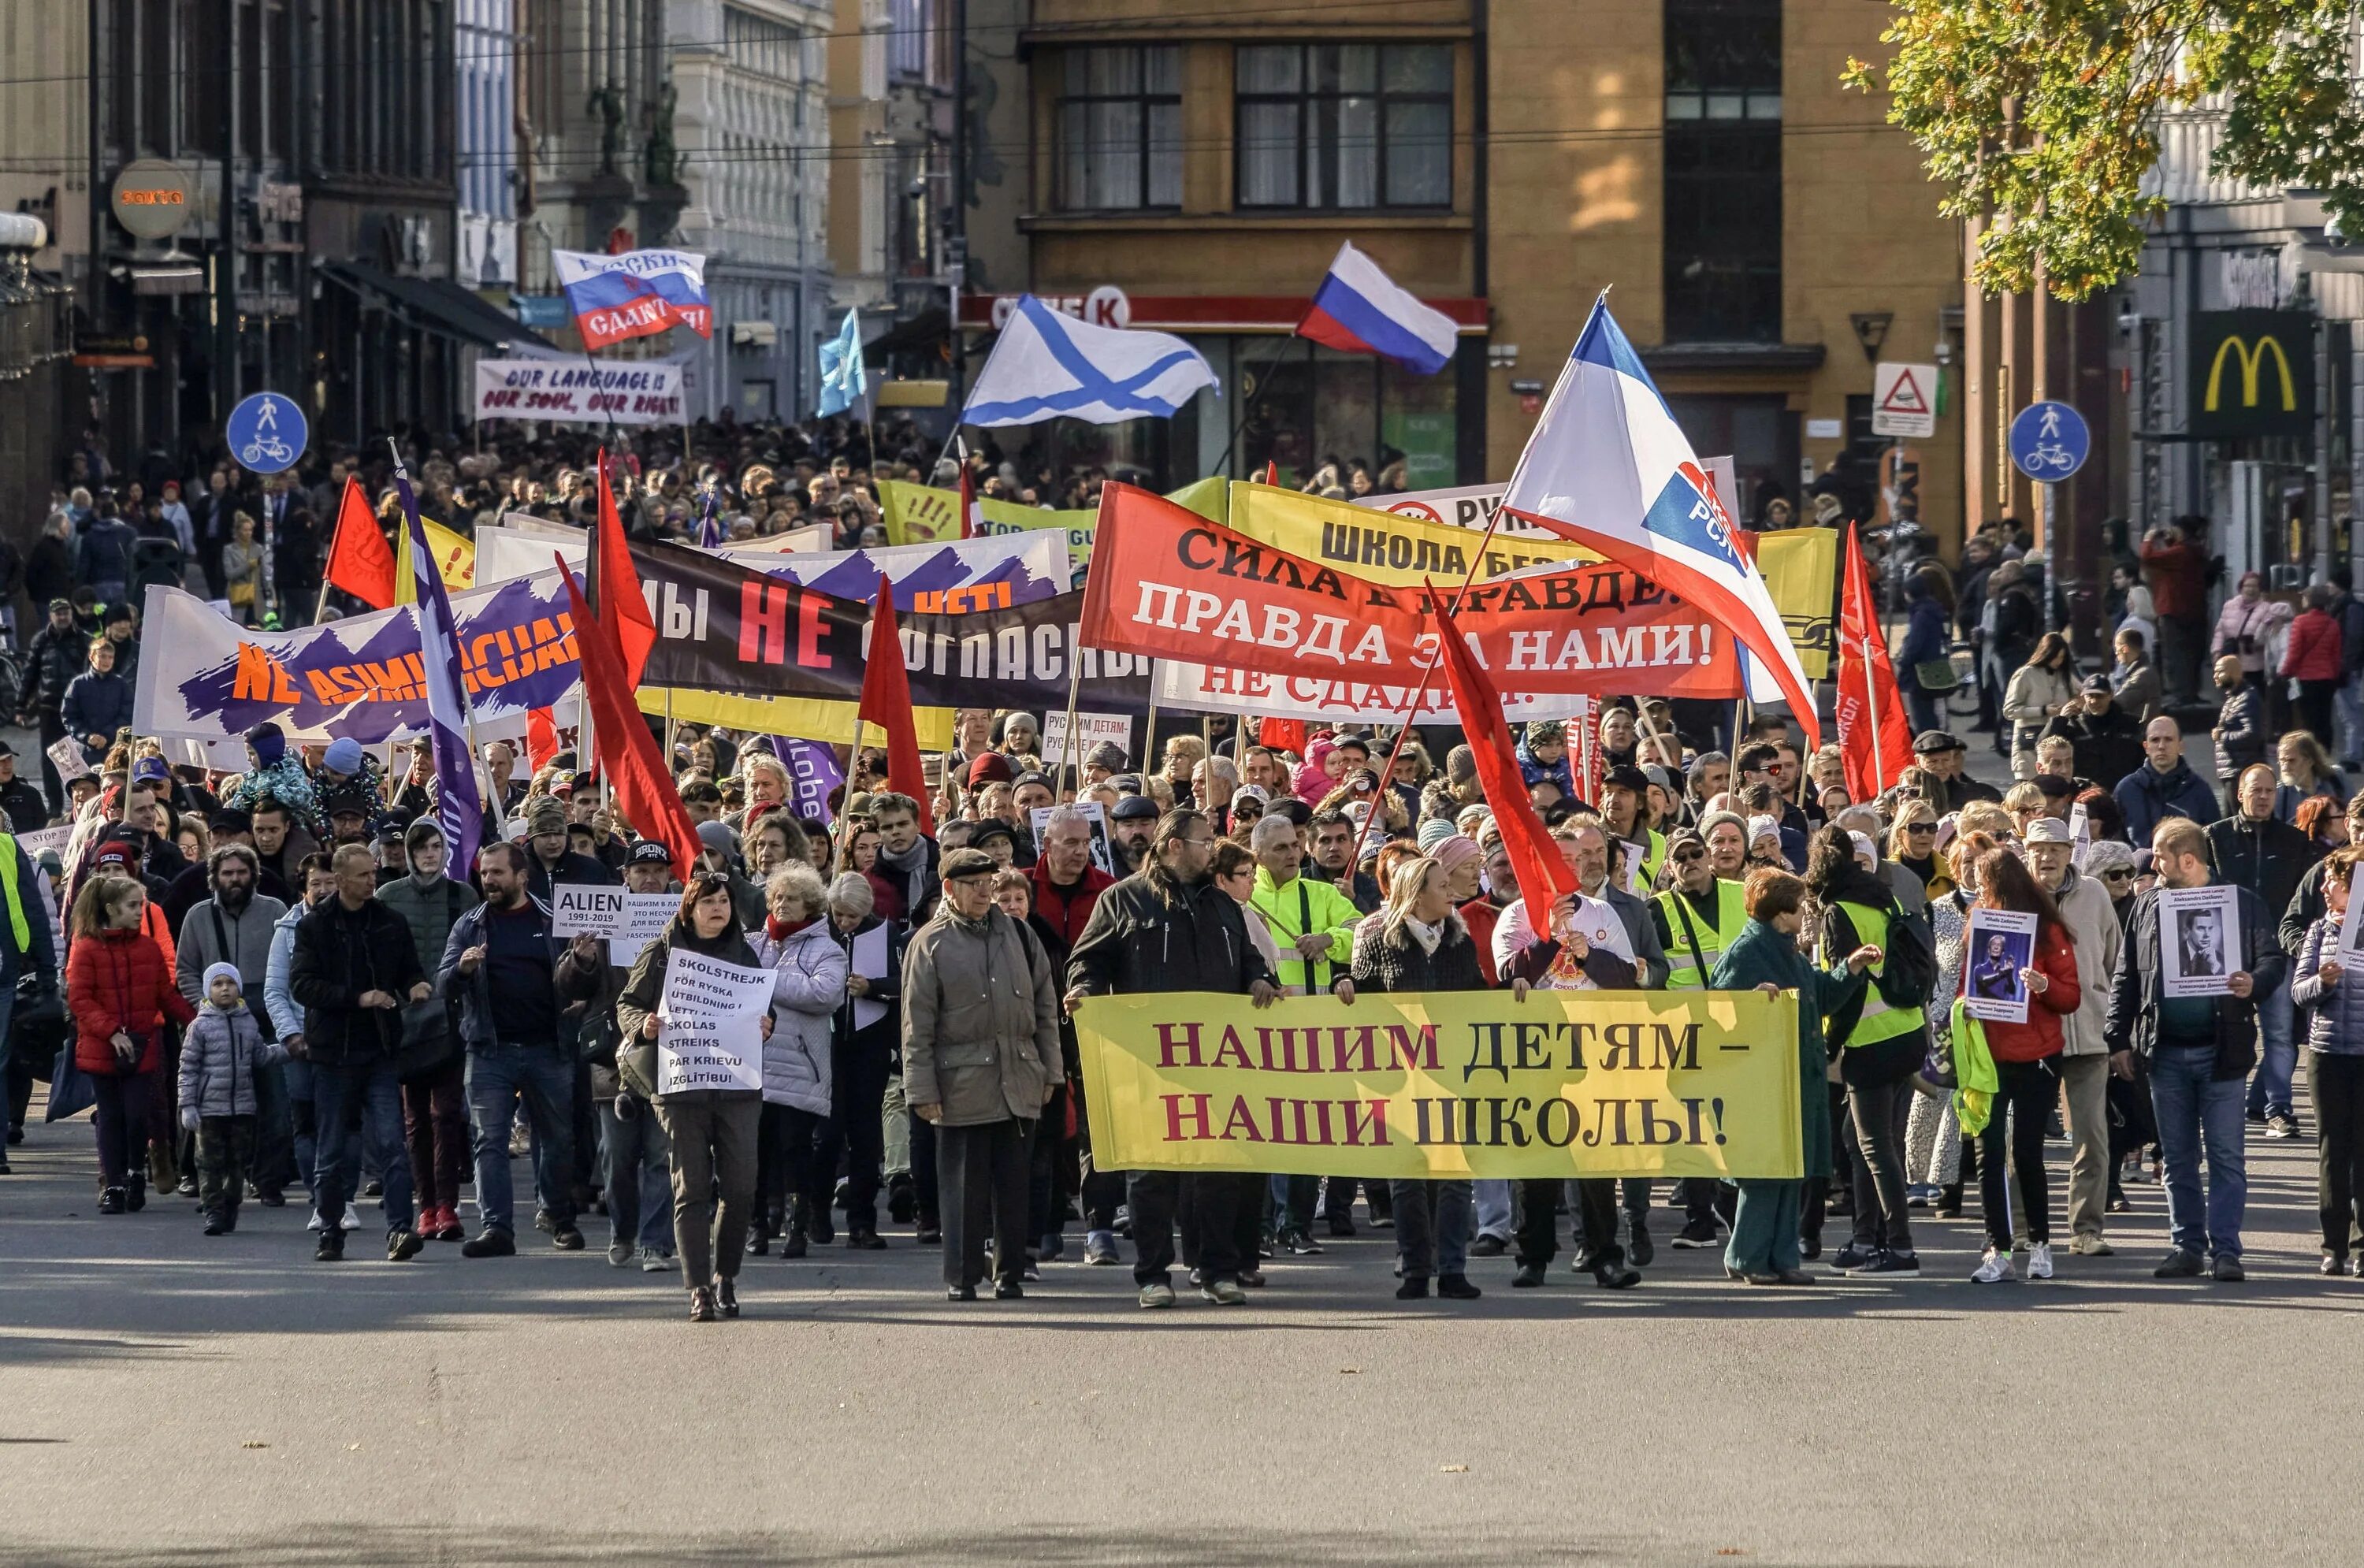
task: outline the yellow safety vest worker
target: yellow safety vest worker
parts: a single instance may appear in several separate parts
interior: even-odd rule
[[[1885,969],[1889,918],[1885,911],[1842,899],[1836,906],[1847,914],[1856,929],[1857,943],[1880,947],[1884,957],[1867,972],[1867,984],[1861,1012],[1844,1043],[1845,1049],[1868,1046],[1907,1035],[1924,1027],[1927,1018],[1920,1006],[1891,1006],[1881,995],[1877,983]],[[1826,952],[1824,962],[1836,962]]]
[[[5,893],[10,929],[17,952],[24,953],[29,951],[30,929],[23,905],[17,877],[17,847],[13,836],[0,833],[0,893]]]
[[[1717,912],[1713,924],[1705,923],[1678,888],[1654,895],[1665,915],[1671,939],[1667,949],[1669,966],[1667,989],[1705,989],[1718,958],[1744,930],[1746,921],[1744,887],[1739,882],[1719,879],[1715,884]]]

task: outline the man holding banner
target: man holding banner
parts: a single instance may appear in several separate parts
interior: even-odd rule
[[[1242,907],[1210,876],[1216,833],[1208,817],[1188,808],[1170,812],[1158,823],[1144,868],[1103,893],[1069,958],[1066,1005],[1073,1012],[1091,995],[1200,991],[1248,995],[1261,1007],[1279,995],[1273,975],[1245,930]],[[1266,1180],[1262,1174],[1134,1172],[1127,1184],[1136,1252],[1134,1277],[1144,1310],[1173,1306],[1174,1219],[1188,1184],[1187,1221],[1206,1301],[1234,1307],[1247,1300],[1238,1274],[1255,1261],[1241,1255],[1237,1240],[1242,1206],[1256,1206]]]

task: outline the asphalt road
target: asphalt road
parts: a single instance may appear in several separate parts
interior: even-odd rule
[[[1724,1282],[1714,1253],[1661,1251],[1641,1288],[1611,1296],[1558,1267],[1545,1290],[1511,1292],[1509,1259],[1475,1262],[1482,1302],[1394,1302],[1388,1231],[1276,1262],[1249,1307],[1138,1311],[1126,1271],[1056,1262],[1022,1303],[944,1303],[932,1254],[895,1231],[889,1251],[748,1261],[741,1322],[690,1326],[675,1280],[609,1268],[595,1224],[588,1251],[469,1262],[442,1243],[406,1266],[381,1262],[362,1231],[345,1265],[313,1264],[297,1207],[248,1210],[235,1237],[203,1238],[190,1199],[154,1200],[141,1216],[95,1218],[87,1127],[34,1128],[0,1196],[0,1562],[474,1562],[831,1561],[1261,1562],[1952,1562],[2019,1551],[2091,1562],[2314,1559],[2357,1533],[2353,1372],[2364,1351],[2364,1283],[2314,1274],[2312,1145],[2254,1141],[2248,1284],[2154,1284],[2147,1273],[2165,1244],[2161,1194],[2138,1186],[2109,1260],[2067,1256],[2054,1283],[1974,1286],[1975,1226],[1924,1221],[1924,1277],[1767,1293]]]

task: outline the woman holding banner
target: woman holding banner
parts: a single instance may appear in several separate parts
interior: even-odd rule
[[[1758,867],[1747,876],[1745,897],[1749,922],[1714,965],[1710,990],[1759,990],[1771,995],[1791,989],[1798,994],[1801,1138],[1803,1161],[1801,1179],[1742,1178],[1725,1262],[1727,1275],[1756,1285],[1811,1284],[1814,1277],[1802,1270],[1800,1232],[1806,1181],[1832,1176],[1832,1131],[1822,1018],[1857,1000],[1864,985],[1863,973],[1884,956],[1878,946],[1861,945],[1829,972],[1815,968],[1799,949],[1807,884],[1801,878],[1778,868]]]
[[[698,1323],[739,1316],[735,1284],[754,1197],[757,1129],[763,1095],[755,1088],[697,1089],[660,1095],[657,1040],[663,1025],[659,1015],[673,952],[677,949],[752,971],[760,967],[738,923],[729,874],[708,871],[694,874],[667,931],[643,949],[617,1006],[618,1026],[626,1046],[619,1051],[619,1075],[635,1095],[652,1101],[671,1142],[675,1245],[691,1299],[690,1319]],[[760,1020],[761,1036],[768,1040],[773,1021],[767,1013]]]
[[[1385,910],[1377,926],[1356,940],[1352,973],[1353,985],[1388,993],[1468,991],[1487,989],[1474,939],[1454,907],[1451,877],[1437,859],[1420,855],[1396,866]],[[1389,1183],[1403,1276],[1396,1298],[1408,1301],[1427,1296],[1433,1273],[1440,1297],[1474,1300],[1483,1294],[1466,1275],[1471,1229],[1473,1183],[1466,1179],[1396,1180]],[[1340,998],[1351,1003],[1354,990],[1341,988]]]

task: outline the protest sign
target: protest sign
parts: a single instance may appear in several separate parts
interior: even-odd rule
[[[1119,869],[1119,861],[1110,840],[1105,810],[1100,801],[1086,799],[1071,802],[1072,808],[1088,819],[1091,828],[1090,852],[1092,866],[1112,876],[1121,876],[1126,873]],[[1054,806],[1036,806],[1030,810],[1030,825],[1038,849],[1044,841]]]
[[[480,359],[474,372],[474,419],[510,418],[549,422],[633,426],[684,423],[683,366],[675,361],[596,361],[586,359]]]
[[[2231,995],[2230,977],[2239,967],[2239,889],[2230,884],[2213,884],[2196,888],[2159,888],[2158,910],[2164,995],[2172,998]]]
[[[1110,484],[1104,495],[1098,562],[1085,594],[1082,636],[1087,646],[1296,676],[1411,685],[1437,656],[1427,589],[1386,587],[1266,546],[1141,490]],[[1458,606],[1454,623],[1479,663],[1513,689],[1562,694],[1612,690],[1632,695],[1727,698],[1741,690],[1735,642],[1701,613],[1674,599],[1655,584],[1615,566],[1592,564],[1542,576],[1476,584],[1462,595],[1440,581],[1435,590]]]
[[[1131,717],[1121,713],[1077,712],[1078,740],[1076,747],[1076,762],[1103,741],[1112,742],[1131,755]],[[1054,769],[1069,762],[1066,741],[1066,712],[1063,706],[1052,706],[1043,715],[1041,758],[1046,769]]]
[[[680,907],[681,896],[669,893],[639,894],[617,886],[557,884],[551,888],[552,930],[556,937],[593,936],[608,940],[609,963],[628,967],[649,942],[662,934]]]
[[[678,946],[670,949],[659,1013],[663,1025],[658,1040],[659,1095],[700,1089],[760,1090],[764,1085],[764,1056],[760,1020],[768,1013],[773,980],[770,972],[716,960]]]
[[[2030,994],[2023,972],[2033,964],[2038,917],[2033,914],[1974,906],[1969,911],[1962,945],[1965,969],[1964,1012],[1985,1021],[2027,1022]]]
[[[1162,707],[1192,712],[1211,711],[1311,719],[1332,724],[1397,724],[1404,721],[1417,688],[1347,677],[1282,676],[1225,665],[1213,666],[1161,658],[1155,663],[1151,685]],[[1502,693],[1504,717],[1511,722],[1582,717],[1589,699],[1582,695]],[[1435,679],[1422,694],[1411,724],[1461,724],[1447,682]]]
[[[2356,890],[2351,886],[2348,901],[2338,929],[2336,945],[2332,956],[2346,969],[2364,964],[2364,915],[2359,915],[2358,906],[2364,900],[2356,895]],[[2359,974],[2357,984],[2364,984],[2364,974]],[[19,835],[19,843],[26,842],[27,836]]]
[[[1802,1170],[1796,997],[1747,993],[1536,992],[1519,1003],[1508,992],[1362,994],[1351,1006],[1327,997],[1288,997],[1263,1010],[1244,997],[1199,993],[1089,997],[1075,1012],[1096,1168],[1319,1174],[1376,1178],[1632,1176],[1795,1178]]]
[[[2071,843],[2071,864],[2081,873],[2091,846],[2091,834],[2089,810],[2083,803],[2078,803],[2071,806],[2068,821]]]
[[[67,736],[50,745],[45,753],[61,780],[69,782],[88,773],[95,773],[95,770],[84,756],[83,743],[78,738]]]

